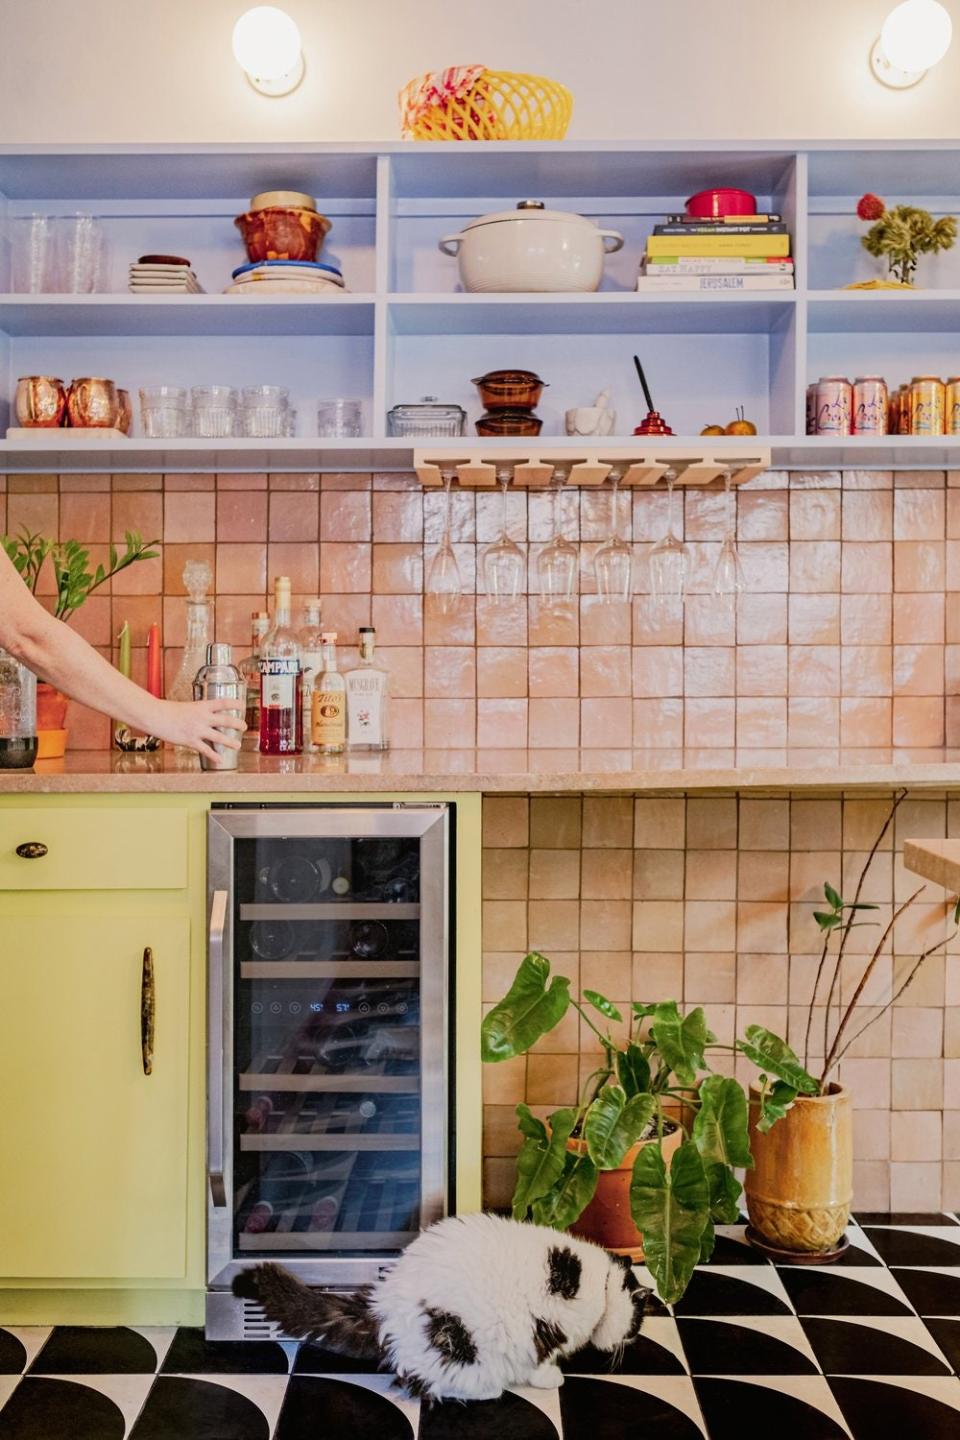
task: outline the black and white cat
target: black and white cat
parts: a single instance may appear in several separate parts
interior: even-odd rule
[[[333,1352],[371,1361],[372,1367],[392,1371],[411,1394],[427,1399],[487,1400],[497,1398],[509,1386],[557,1387],[564,1378],[555,1361],[589,1344],[602,1351],[615,1352],[640,1330],[647,1291],[640,1287],[627,1260],[614,1257],[596,1245],[547,1228],[487,1214],[445,1218],[420,1235],[379,1282],[346,1295],[309,1288],[280,1266],[267,1263],[243,1272],[233,1283],[236,1295],[255,1300],[287,1336],[315,1341]]]

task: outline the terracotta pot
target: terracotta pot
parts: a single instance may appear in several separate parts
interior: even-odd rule
[[[620,1167],[615,1170],[600,1172],[595,1196],[570,1228],[572,1233],[599,1244],[612,1253],[629,1256],[636,1263],[643,1261],[643,1241],[631,1215],[629,1195],[633,1166],[637,1155],[644,1146],[657,1143],[654,1139],[639,1142],[628,1151]],[[667,1165],[684,1138],[682,1129],[678,1126],[663,1137],[663,1152]],[[570,1139],[568,1149],[580,1152],[585,1148],[585,1141]]]
[[[852,1115],[849,1090],[833,1083],[824,1096],[800,1096],[783,1119],[777,1121],[767,1134],[758,1132],[756,1124],[759,1112],[759,1090],[751,1086],[749,1123],[751,1151],[756,1165],[744,1177],[750,1224],[770,1246],[811,1255],[835,1250],[848,1223],[853,1186]]]
[[[65,753],[68,733],[65,722],[68,698],[47,682],[37,683],[37,709],[38,759],[60,759]]]

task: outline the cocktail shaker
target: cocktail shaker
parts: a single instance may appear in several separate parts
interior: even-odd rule
[[[238,669],[232,664],[232,650],[230,645],[218,643],[207,644],[206,662],[198,671],[193,684],[193,695],[195,700],[224,698],[236,701],[236,709],[232,712],[242,719],[245,705],[245,684]],[[213,747],[219,758],[216,764],[201,753],[200,759],[202,770],[222,769],[237,769],[239,751],[216,743]]]

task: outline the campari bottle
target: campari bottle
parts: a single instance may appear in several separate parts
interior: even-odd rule
[[[260,658],[261,697],[259,750],[262,754],[278,756],[299,755],[302,748],[302,682],[301,649],[297,633],[291,626],[291,583],[289,577],[279,576],[275,582],[275,604],[274,623],[263,643]]]

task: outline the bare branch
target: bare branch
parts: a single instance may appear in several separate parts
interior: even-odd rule
[[[838,1064],[850,1050],[863,1033],[879,1020],[899,999],[909,987],[926,959],[947,944],[960,932],[955,930],[951,935],[945,937],[920,955],[901,986],[881,1008],[858,1030],[837,1055],[833,1063]]]
[[[897,810],[908,792],[903,788],[895,793],[893,803],[884,823],[872,846],[861,872],[848,918],[841,937],[826,1004],[824,1022],[824,1045],[823,1052],[825,1056],[830,1052],[829,1035],[829,1024],[830,1010],[839,980],[843,958],[848,938],[857,912],[855,907],[859,902],[865,880],[878,850],[895,816]]]
[[[804,1046],[804,1068],[808,1070],[810,1040],[815,1004],[828,952],[831,930],[826,930],[819,962],[816,973],[815,981],[808,1010]]]

